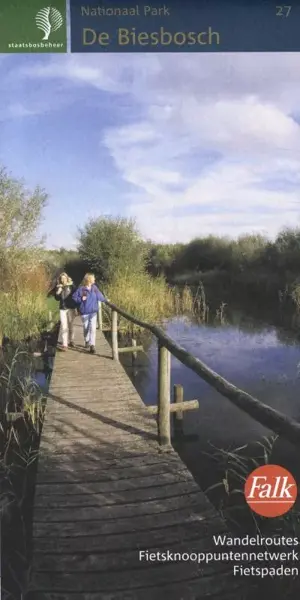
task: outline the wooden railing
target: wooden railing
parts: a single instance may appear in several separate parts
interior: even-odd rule
[[[178,420],[182,419],[182,411],[194,409],[199,407],[198,400],[183,401],[182,390],[181,386],[175,386],[174,402],[171,406],[171,354],[183,364],[194,372],[233,404],[253,418],[262,425],[295,445],[300,447],[300,423],[291,418],[268,406],[253,396],[238,388],[211,369],[204,363],[173,341],[161,328],[143,321],[129,314],[109,301],[104,304],[111,309],[111,327],[105,329],[111,330],[112,348],[112,356],[114,360],[119,360],[119,353],[123,351],[136,352],[143,349],[143,347],[134,345],[127,349],[118,347],[118,314],[139,327],[148,331],[156,337],[158,345],[158,390],[157,407],[149,407],[151,413],[158,415],[158,423],[159,441],[162,446],[167,446],[171,445],[170,420],[170,414],[176,412]],[[102,307],[100,303],[98,325],[102,328]]]

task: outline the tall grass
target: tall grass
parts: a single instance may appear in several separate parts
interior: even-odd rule
[[[209,308],[206,302],[204,287],[200,285],[195,296],[187,285],[179,290],[167,285],[163,277],[154,277],[145,273],[133,274],[129,273],[116,279],[103,290],[108,298],[116,305],[123,309],[130,314],[135,316],[139,319],[151,324],[161,323],[166,319],[174,316],[187,315],[197,318],[198,321],[202,322],[208,319]],[[133,326],[121,317],[120,322],[120,327],[125,330]],[[108,319],[108,313],[106,313],[104,318]]]
[[[113,303],[139,319],[153,324],[158,322],[165,318],[174,314],[179,308],[178,297],[174,291],[166,285],[164,278],[160,277],[154,278],[145,273],[140,273],[136,274],[128,273],[124,276],[116,278],[104,289],[107,296]],[[123,319],[124,327],[127,326]]]
[[[214,459],[224,471],[224,476],[221,482],[217,483],[214,487],[223,487],[227,495],[238,493],[243,495],[243,488],[249,473],[249,463],[252,469],[254,469],[265,464],[269,464],[274,445],[279,436],[273,435],[269,437],[264,437],[262,442],[256,442],[257,446],[261,449],[261,455],[255,458],[249,458],[242,453],[248,448],[247,444],[232,450],[214,449],[213,455]],[[231,488],[231,480],[239,482],[238,487]]]
[[[38,454],[38,444],[40,428],[45,403],[45,399],[42,391],[34,380],[32,358],[25,350],[14,351],[10,349],[6,354],[5,361],[0,362],[0,403],[2,416],[0,436],[3,442],[0,460],[1,481],[0,500],[2,520],[2,543],[4,548],[2,566],[2,590],[3,598],[23,598],[26,591],[30,569],[31,539],[31,508],[33,500],[36,465]]]
[[[51,311],[52,315],[52,319],[56,322],[60,321],[59,320],[59,304],[53,296],[51,296],[47,298],[47,307],[48,311]]]
[[[19,266],[16,270],[17,275],[6,280],[2,278],[0,289],[0,342],[4,336],[14,341],[18,342],[30,336],[37,336],[40,331],[44,329],[47,323],[48,313],[48,309],[46,295],[48,284],[48,280],[46,272],[42,265],[28,264],[27,268]]]
[[[8,348],[0,363],[0,405],[2,412],[19,412],[26,413],[29,418],[32,413],[32,407],[36,405],[36,399],[41,394],[41,390],[35,381],[33,376],[34,372],[34,366],[32,354],[29,353],[24,343],[23,349],[21,345],[16,349]]]
[[[47,326],[48,312],[47,300],[45,294],[32,292],[29,290],[23,290],[21,294],[17,293],[0,293],[0,332],[1,340],[3,336],[17,342],[24,339],[29,336],[36,336]]]

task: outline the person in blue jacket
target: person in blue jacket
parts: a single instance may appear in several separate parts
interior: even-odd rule
[[[85,347],[89,349],[91,354],[95,353],[96,334],[97,320],[97,315],[99,308],[99,302],[106,302],[107,300],[95,284],[95,276],[91,273],[87,273],[84,278],[81,286],[73,293],[72,298],[76,303],[83,322],[83,328],[85,343]]]

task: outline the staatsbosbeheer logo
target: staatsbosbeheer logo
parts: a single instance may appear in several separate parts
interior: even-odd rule
[[[0,53],[65,53],[68,51],[67,35],[67,0],[16,0],[10,1],[0,0]]]
[[[44,36],[41,40],[48,40],[51,33],[58,30],[63,24],[63,19],[62,15],[58,9],[54,7],[48,6],[38,11],[35,18],[37,27],[44,32]]]
[[[244,491],[245,498],[250,508],[256,513],[261,516],[274,518],[282,515],[289,511],[293,506],[297,497],[297,485],[295,479],[289,471],[278,465],[264,465],[252,471],[245,482]]]

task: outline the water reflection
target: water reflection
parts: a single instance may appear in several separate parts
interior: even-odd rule
[[[166,333],[176,341],[218,373],[237,386],[252,394],[262,401],[287,415],[298,419],[300,415],[300,403],[299,399],[300,385],[300,344],[295,333],[246,315],[241,310],[232,312],[224,325],[196,324],[185,318],[176,318],[166,323]],[[195,374],[179,362],[176,358],[172,357],[171,384],[183,384],[185,399],[199,399],[200,407],[198,411],[188,412],[184,414],[184,426],[187,433],[198,433],[201,444],[211,443],[217,446],[239,445],[256,440],[268,433],[266,429],[234,406]],[[155,404],[157,395],[157,354],[156,339],[149,338],[143,342],[148,359],[139,358],[140,366],[134,380],[134,384],[146,405]]]

